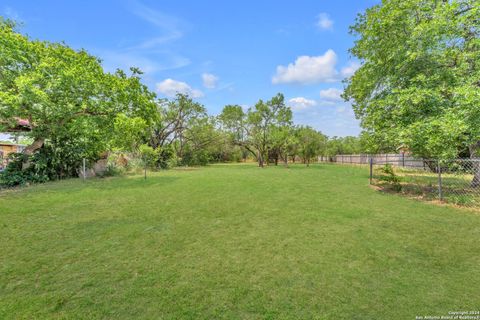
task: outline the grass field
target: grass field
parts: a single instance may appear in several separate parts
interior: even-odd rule
[[[480,215],[459,209],[437,206],[372,190],[368,185],[368,169],[333,165],[296,166],[260,169],[252,165],[216,165],[210,167],[188,170],[173,170],[152,174],[145,182],[141,176],[90,180],[83,184],[80,180],[71,180],[0,193],[0,319],[310,319],[415,319],[415,315],[444,315],[451,311],[479,309],[480,285]]]

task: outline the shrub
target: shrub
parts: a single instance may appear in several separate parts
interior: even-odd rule
[[[172,146],[170,145],[159,150],[156,162],[156,164],[159,168],[163,169],[167,169],[176,165],[175,153]]]
[[[143,161],[144,166],[146,166],[150,168],[154,168],[158,158],[158,151],[149,146],[145,144],[144,144],[140,146],[139,150],[141,158]]]
[[[20,185],[24,185],[30,183],[37,183],[44,182],[58,178],[55,174],[55,172],[52,168],[53,164],[49,160],[44,153],[39,152],[34,155],[29,157],[20,153],[14,153],[9,155],[10,160],[9,163],[5,169],[0,175],[0,185],[7,187],[12,187]],[[27,167],[23,167],[25,163],[28,163]]]
[[[391,184],[393,189],[398,192],[402,190],[402,185],[400,184],[401,180],[399,176],[395,174],[393,166],[391,164],[387,164],[377,170],[381,173],[380,174],[379,180],[383,181],[387,183]]]
[[[107,165],[106,170],[98,177],[109,177],[121,175],[123,172],[123,168],[119,167],[116,163],[109,162]]]

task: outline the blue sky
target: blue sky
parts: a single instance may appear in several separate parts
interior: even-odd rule
[[[359,64],[347,52],[355,40],[347,31],[357,14],[378,2],[372,0],[358,1],[354,0],[270,1],[117,1],[18,1],[7,1],[0,3],[1,15],[23,22],[21,31],[34,38],[53,41],[63,41],[74,48],[83,48],[102,59],[104,67],[110,71],[136,66],[144,71],[144,82],[161,97],[169,97],[177,91],[186,92],[206,106],[210,114],[218,114],[225,104],[238,104],[245,107],[252,106],[259,99],[268,99],[281,91],[294,111],[294,123],[310,125],[330,136],[358,135],[360,128],[349,105],[338,97],[343,87],[341,80],[352,73]]]

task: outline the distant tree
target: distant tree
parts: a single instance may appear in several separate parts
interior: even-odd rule
[[[229,105],[225,106],[218,118],[222,129],[229,133],[233,143],[243,147],[255,156],[260,167],[263,167],[265,163],[268,163],[268,156],[270,152],[276,148],[284,148],[284,140],[286,139],[288,130],[283,129],[291,125],[292,114],[290,108],[286,106],[283,94],[278,94],[268,101],[259,100],[256,104],[245,113],[241,107],[237,105]]]
[[[273,127],[271,134],[271,142],[270,154],[273,159],[273,162],[277,165],[279,160],[283,158],[284,165],[288,167],[288,157],[291,150],[292,144],[296,143],[296,140],[294,138],[294,132],[293,128],[290,124],[290,121]]]
[[[150,139],[150,145],[155,149],[173,146],[176,154],[180,159],[182,158],[185,144],[185,134],[188,128],[190,128],[200,119],[206,118],[207,116],[205,107],[199,103],[194,101],[188,95],[179,93],[174,100],[161,100],[158,110],[159,116],[152,127],[152,133]]]
[[[215,120],[213,117],[204,117],[202,118],[192,119],[189,127],[187,127],[183,135],[183,142],[184,144],[182,154],[182,164],[189,165],[205,165],[213,159],[216,146],[222,142],[222,134],[217,130]]]
[[[220,128],[223,131],[227,134],[232,144],[238,146],[243,149],[250,153],[256,158],[258,154],[257,153],[251,141],[250,133],[249,129],[250,129],[249,125],[247,121],[247,114],[243,110],[241,106],[237,105],[226,105],[218,117]]]
[[[314,129],[310,127],[306,126],[301,126],[296,129],[296,133],[299,149],[298,149],[300,157],[302,158],[304,162],[308,167],[313,158],[314,159],[319,155],[323,153],[326,147],[327,141],[327,137]]]
[[[327,145],[325,151],[325,155],[330,156],[334,156],[340,154],[355,154],[364,153],[364,148],[362,144],[362,140],[360,138],[351,136],[343,137],[338,137],[334,136],[328,140]]]
[[[257,159],[260,167],[263,167],[265,163],[268,163],[268,155],[269,151],[273,146],[273,132],[283,126],[290,125],[292,116],[291,108],[287,107],[284,101],[284,97],[282,94],[278,94],[270,100],[266,102],[259,100],[253,109],[249,109],[247,116],[247,121],[251,138],[251,142],[258,152]]]

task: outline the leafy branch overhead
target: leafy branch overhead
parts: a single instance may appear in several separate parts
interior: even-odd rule
[[[373,144],[395,146],[406,145],[415,155],[427,157],[451,158],[459,156],[479,156],[480,138],[480,17],[480,6],[478,0],[430,1],[407,0],[403,1],[387,0],[369,9],[359,16],[350,31],[358,38],[350,52],[364,63],[350,79],[346,80],[347,87],[343,96],[352,101],[354,110],[366,133],[374,137]]]

